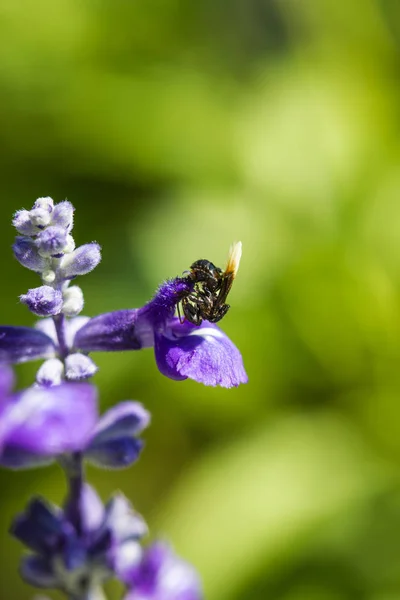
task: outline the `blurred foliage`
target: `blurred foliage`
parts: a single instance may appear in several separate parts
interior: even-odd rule
[[[230,296],[232,308],[221,325],[242,351],[251,382],[236,390],[209,389],[191,382],[173,382],[159,375],[151,352],[95,356],[101,368],[97,378],[103,408],[123,398],[141,399],[154,415],[145,450],[137,466],[125,472],[89,471],[89,476],[104,498],[120,487],[149,522],[152,534],[171,538],[177,550],[201,570],[207,600],[399,600],[400,591],[400,203],[398,199],[400,148],[400,4],[393,0],[302,0],[205,0],[196,3],[185,0],[57,0],[2,0],[0,7],[0,131],[1,197],[0,250],[2,258],[1,322],[30,325],[32,319],[17,297],[39,282],[12,259],[10,217],[15,209],[31,206],[36,197],[50,195],[57,201],[68,197],[77,208],[75,234],[78,244],[96,239],[103,245],[103,261],[96,271],[82,280],[88,315],[144,304],[162,279],[179,274],[201,256],[222,265],[231,241],[241,238],[244,250],[240,273]],[[7,536],[9,521],[33,493],[61,501],[65,490],[61,472],[54,468],[22,473],[1,472],[0,545],[3,573],[0,583],[0,598],[31,598],[33,592],[18,579],[17,566],[22,547]],[[31,384],[36,364],[17,367],[19,387]]]

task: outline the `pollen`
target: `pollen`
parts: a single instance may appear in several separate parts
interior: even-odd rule
[[[237,273],[239,266],[242,253],[242,244],[239,240],[239,242],[234,242],[231,246],[229,252],[227,264],[225,272],[227,274],[232,274],[234,278]]]

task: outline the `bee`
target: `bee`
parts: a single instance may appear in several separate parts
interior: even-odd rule
[[[184,317],[182,321],[179,304],[178,307],[178,312],[181,323],[183,323],[185,319],[195,325],[200,325],[204,319],[213,323],[217,322],[223,318],[229,310],[230,306],[226,301],[236,275],[239,265],[242,249],[242,245],[240,241],[231,246],[229,253],[227,265],[224,271],[206,259],[201,259],[194,262],[191,266],[187,276],[186,280],[194,284],[192,291],[182,298],[180,304]]]

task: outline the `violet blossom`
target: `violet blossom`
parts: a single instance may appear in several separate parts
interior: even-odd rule
[[[88,383],[73,383],[69,382],[49,387],[41,386],[32,387],[14,395],[4,394],[0,401],[0,465],[15,469],[45,465],[62,459],[64,466],[68,465],[69,455],[78,453],[98,466],[110,468],[122,468],[136,461],[144,443],[137,437],[149,423],[150,415],[139,403],[131,401],[121,402],[110,409],[100,418],[98,413],[96,388]]]
[[[129,588],[124,600],[201,600],[202,596],[201,585],[197,574],[193,567],[175,555],[167,543],[157,542],[146,549],[141,559],[137,564],[133,563],[129,568],[122,572],[121,576]]]
[[[184,380],[189,378],[206,385],[214,386],[218,385],[229,388],[247,382],[247,377],[240,352],[226,334],[217,325],[205,321],[199,326],[186,322],[182,323],[174,314],[176,305],[189,284],[181,278],[176,278],[161,285],[153,299],[140,309],[120,310],[96,316],[91,319],[82,316],[65,323],[65,334],[67,347],[70,352],[87,353],[95,351],[123,351],[154,347],[156,363],[161,373],[174,380]],[[42,358],[57,357],[61,351],[58,345],[54,320],[46,319],[39,322],[36,328],[9,327],[0,326],[0,361],[13,363]],[[70,377],[76,380],[84,377]]]

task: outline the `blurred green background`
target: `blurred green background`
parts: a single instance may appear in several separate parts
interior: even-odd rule
[[[0,190],[1,322],[7,324],[32,324],[30,315],[17,296],[40,283],[34,274],[23,269],[11,256],[13,211],[31,207],[36,197],[50,195],[57,201],[67,198],[76,206],[75,238],[78,244],[96,239],[103,247],[103,261],[96,271],[79,281],[85,292],[87,315],[142,305],[164,278],[181,274],[195,259],[208,258],[222,267],[231,241],[243,240],[242,266],[230,297],[231,309],[221,326],[242,351],[250,383],[235,390],[210,389],[190,381],[174,382],[158,374],[152,351],[94,356],[101,368],[96,378],[103,409],[124,398],[139,399],[154,416],[144,452],[137,466],[123,472],[89,470],[89,476],[105,500],[116,488],[123,490],[150,524],[151,534],[171,539],[177,551],[200,569],[207,600],[396,600],[400,599],[400,5],[398,0],[110,0],[2,0],[0,4]],[[62,473],[56,467],[24,473],[1,472],[0,551],[1,560],[0,599],[30,599],[34,592],[19,580],[16,567],[23,548],[6,534],[11,518],[35,492],[60,503],[65,491]],[[17,367],[19,387],[31,384],[37,364]],[[117,588],[109,586],[109,599],[117,598]]]

